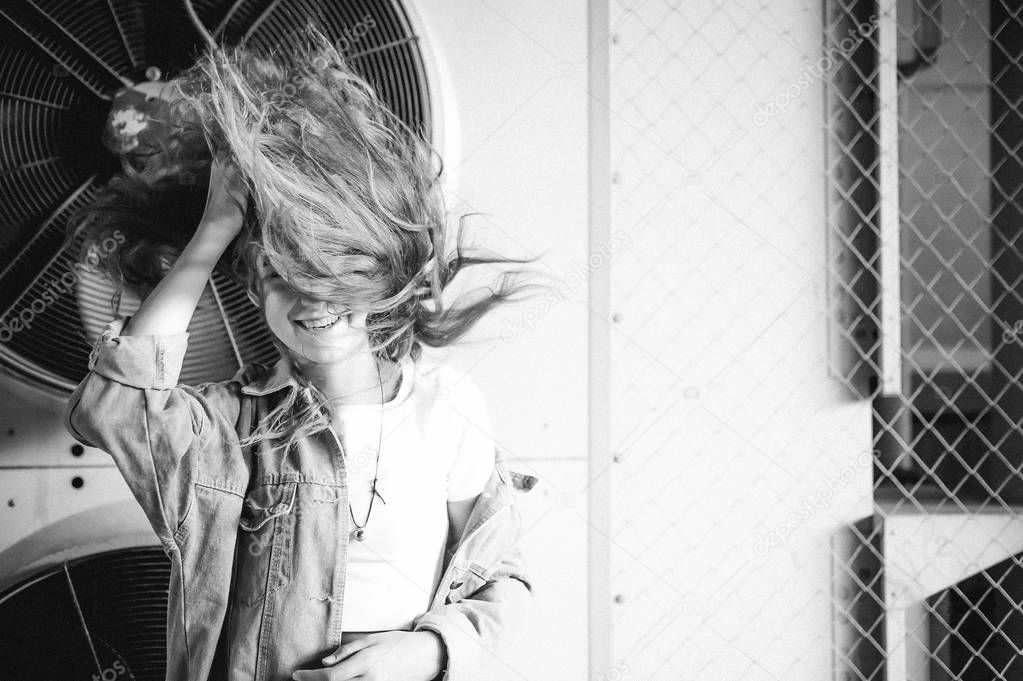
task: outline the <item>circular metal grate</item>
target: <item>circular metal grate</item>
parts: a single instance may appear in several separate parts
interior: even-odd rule
[[[118,159],[101,144],[101,136],[116,90],[143,80],[146,69],[155,65],[168,80],[189,64],[203,45],[180,1],[130,0],[36,0],[0,4],[0,227],[0,363],[21,378],[58,392],[69,392],[86,373],[90,347],[109,316],[112,287],[105,280],[74,267],[73,253],[82,245],[76,240],[64,248],[65,225],[70,214],[90,201],[119,167]],[[429,97],[418,39],[398,3],[326,0],[194,0],[195,11],[210,30],[223,26],[223,40],[231,44],[243,37],[262,48],[281,44],[310,18],[349,55],[352,64],[409,127],[431,140]],[[260,315],[237,284],[214,274],[189,325],[189,348],[181,375],[182,383],[225,380],[248,361],[273,362],[277,353]],[[125,295],[120,312],[130,314],[139,303]]]
[[[51,681],[79,681],[96,677],[141,681],[162,681],[165,676],[166,654],[166,616],[170,562],[159,546],[117,550],[63,563],[13,587],[0,595],[0,667],[4,680],[25,681],[44,679]]]

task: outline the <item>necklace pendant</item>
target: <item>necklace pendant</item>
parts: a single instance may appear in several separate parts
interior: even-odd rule
[[[363,541],[365,532],[363,528],[357,528],[353,533],[354,538],[359,541]]]

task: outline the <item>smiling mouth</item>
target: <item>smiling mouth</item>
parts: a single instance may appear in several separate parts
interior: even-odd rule
[[[336,314],[333,314],[318,318],[298,320],[294,320],[294,323],[307,330],[323,330],[331,328],[341,319],[341,315]]]

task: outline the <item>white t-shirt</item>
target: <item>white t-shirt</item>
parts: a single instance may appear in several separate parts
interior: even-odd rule
[[[376,497],[362,541],[351,539],[349,546],[342,619],[343,631],[372,631],[410,629],[414,619],[429,608],[430,596],[440,577],[449,524],[446,502],[471,498],[482,492],[495,463],[495,448],[490,417],[481,391],[467,374],[424,354],[414,363],[409,356],[403,360],[401,384],[397,395],[383,406],[383,428]],[[377,405],[343,405],[336,409],[336,421],[347,461],[351,512],[360,526],[366,523],[381,423],[381,406]]]

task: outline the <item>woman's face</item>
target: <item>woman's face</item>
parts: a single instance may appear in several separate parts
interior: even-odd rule
[[[356,313],[294,291],[266,262],[261,261],[259,265],[259,275],[263,288],[263,311],[269,327],[281,342],[291,350],[297,363],[329,364],[349,359],[356,354],[369,351],[369,338],[365,329],[367,313]]]

